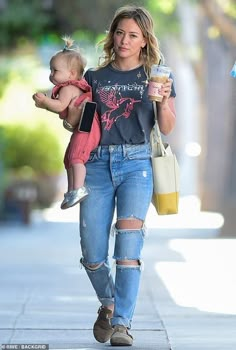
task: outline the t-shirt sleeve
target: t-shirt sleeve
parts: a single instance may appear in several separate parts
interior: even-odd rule
[[[91,75],[92,71],[92,67],[91,69],[89,69],[85,72],[84,77],[87,82],[91,87],[92,85],[92,73]]]

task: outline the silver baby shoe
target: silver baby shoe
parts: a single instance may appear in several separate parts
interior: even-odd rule
[[[69,196],[68,200],[66,204],[66,208],[72,207],[77,204],[83,200],[88,196],[88,192],[86,188],[86,187],[83,186],[75,190],[73,190],[69,192]]]
[[[61,209],[67,209],[68,208],[67,204],[69,200],[71,191],[67,192],[64,194],[64,199],[61,204]]]

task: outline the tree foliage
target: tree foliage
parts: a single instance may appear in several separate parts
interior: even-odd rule
[[[236,5],[235,1],[209,0],[200,0],[200,5],[212,24],[212,25],[216,27],[219,34],[224,37],[226,41],[227,41],[236,47]]]
[[[0,47],[5,48],[13,47],[18,44],[19,44],[27,38],[31,39],[35,39],[39,37],[43,31],[51,28],[51,22],[52,18],[50,15],[50,11],[46,10],[42,5],[44,3],[36,0],[9,0],[4,2],[0,10],[0,30],[1,34],[0,39]]]
[[[5,168],[19,171],[25,167],[29,168],[36,174],[57,174],[61,171],[63,166],[62,157],[62,151],[57,136],[50,131],[46,126],[42,124],[31,127],[20,124],[16,124],[12,125],[8,125],[0,126],[0,130],[2,137],[1,144],[1,159]]]
[[[127,4],[127,0],[78,0],[80,1],[72,0],[44,0],[40,1],[36,0],[5,0],[0,5],[0,29],[1,33],[0,40],[0,48],[10,48],[23,43],[28,40],[39,41],[43,38],[48,37],[55,39],[60,37],[65,34],[71,34],[75,32],[83,37],[91,41],[95,41],[98,35],[105,32],[107,29],[116,9],[121,6]],[[146,7],[152,13],[155,23],[158,36],[162,36],[169,32],[178,32],[178,22],[176,13],[176,9],[178,0],[160,0],[156,1],[150,0],[136,0],[135,4]],[[215,13],[220,9],[227,21],[236,19],[236,4],[235,0],[189,0],[189,2],[200,4],[209,16],[209,8],[213,9]]]
[[[111,1],[103,0],[82,0],[78,1],[72,0],[46,0],[42,1],[34,0],[5,0],[4,5],[0,9],[0,28],[1,32],[0,43],[0,47],[5,48],[9,48],[21,45],[24,41],[31,40],[37,42],[41,40],[45,40],[45,37],[56,38],[55,33],[59,39],[63,34],[70,34],[77,32],[91,41],[95,41],[98,35],[105,32],[108,28],[114,14],[118,7],[126,5],[128,1],[122,0]],[[176,20],[175,14],[176,0],[161,0],[157,1],[149,0],[136,0],[134,4],[146,7],[152,14],[157,25],[157,31],[161,34],[175,28]]]

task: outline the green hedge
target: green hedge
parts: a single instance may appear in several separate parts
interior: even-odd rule
[[[49,175],[54,175],[59,173],[63,168],[63,151],[56,133],[55,134],[49,129],[47,125],[39,124],[33,127],[28,126],[26,125],[18,124],[10,125],[4,125],[0,126],[0,143],[1,161],[5,170],[19,171],[23,168],[31,169],[35,175],[40,175],[44,174]]]

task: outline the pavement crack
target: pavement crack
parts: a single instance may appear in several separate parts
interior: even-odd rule
[[[12,341],[15,334],[15,331],[19,329],[16,327],[17,323],[21,316],[25,314],[25,310],[27,305],[31,299],[32,297],[32,292],[30,292],[26,297],[23,303],[22,304],[21,310],[20,310],[13,323],[12,331],[9,338],[8,343],[11,344],[11,340]]]
[[[154,288],[153,290],[153,284],[147,284],[146,286],[147,294],[151,302],[156,313],[157,317],[160,321],[160,323],[163,329],[162,330],[165,334],[166,340],[168,344],[169,350],[173,350],[172,349],[170,341],[167,330],[165,326],[164,322],[158,310],[158,308],[155,301],[156,300]],[[152,271],[152,276],[155,276],[155,271]]]

